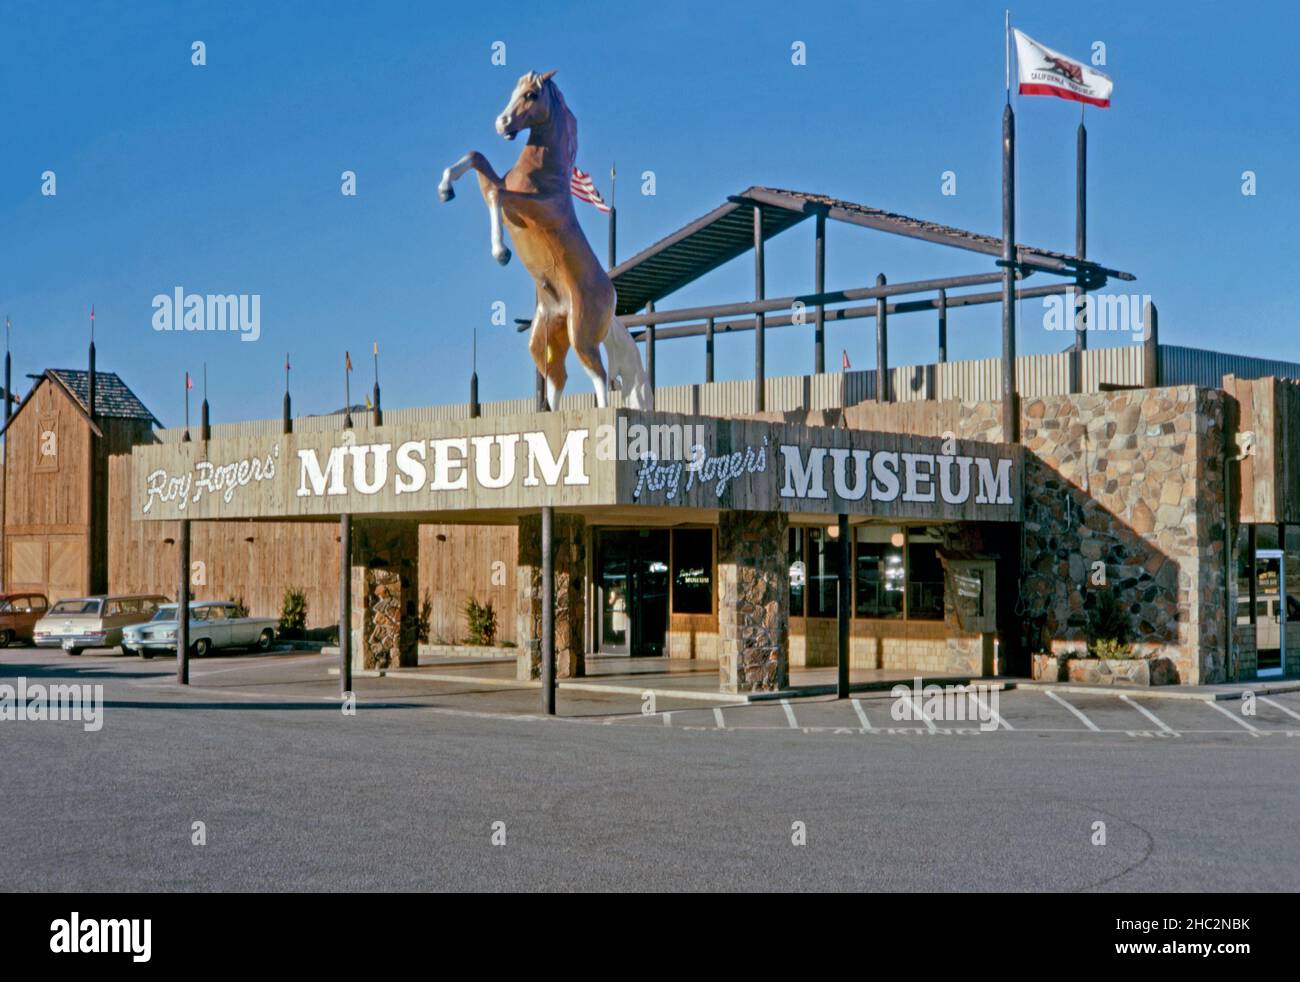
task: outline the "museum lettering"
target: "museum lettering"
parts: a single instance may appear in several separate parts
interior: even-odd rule
[[[466,490],[472,474],[475,484],[485,489],[503,489],[521,479],[524,487],[589,484],[585,451],[588,429],[568,430],[557,454],[541,431],[409,441],[394,447],[389,443],[331,447],[324,465],[314,449],[299,449],[298,497],[346,495],[352,491],[365,495],[377,494],[392,482],[396,494]]]
[[[936,502],[958,505],[971,500],[973,467],[977,484],[976,504],[1012,504],[1011,485],[1012,460],[941,454],[816,447],[805,449],[784,444],[780,449],[784,470],[784,478],[780,493],[782,498],[827,499],[829,495],[826,479],[829,470],[834,495],[845,501],[857,501],[869,497],[874,501]]]

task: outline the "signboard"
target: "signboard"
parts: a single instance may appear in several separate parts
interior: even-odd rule
[[[1022,449],[1016,446],[758,421],[660,414],[618,409],[588,410],[287,435],[239,437],[134,448],[133,515],[146,520],[330,517],[343,513],[385,515],[532,510],[540,507],[733,509],[833,515],[841,513],[911,519],[1015,521],[1021,517]]]

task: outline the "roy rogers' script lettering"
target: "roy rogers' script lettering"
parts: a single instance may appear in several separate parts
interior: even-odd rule
[[[1015,503],[1011,491],[1012,460],[955,455],[797,446],[782,445],[780,449],[784,474],[780,494],[782,498],[827,499],[831,490],[837,497],[848,502],[869,499],[874,501],[935,502],[958,505],[971,501],[973,490],[975,504],[1009,505]],[[832,483],[827,484],[828,471]]]
[[[265,457],[252,457],[224,464],[215,464],[209,461],[196,461],[189,472],[173,476],[164,469],[158,469],[150,473],[146,479],[146,499],[142,512],[149,513],[155,501],[162,503],[176,502],[176,511],[184,511],[191,502],[196,504],[206,495],[219,495],[225,503],[230,503],[237,490],[251,484],[275,479],[279,448],[277,444]]]
[[[557,454],[542,431],[407,441],[394,447],[391,443],[334,446],[326,452],[324,461],[315,449],[298,449],[297,497],[337,496],[352,493],[375,495],[390,487],[396,495],[464,490],[473,485],[494,491],[520,483],[525,487],[590,484],[586,461],[589,430],[579,429],[567,431]]]
[[[744,450],[710,456],[702,444],[691,445],[689,459],[686,463],[678,462],[660,463],[654,454],[646,454],[642,459],[632,497],[639,501],[644,490],[663,491],[666,499],[676,499],[684,473],[685,477],[685,491],[689,493],[697,482],[702,486],[712,484],[716,497],[721,498],[732,480],[747,474],[767,472],[767,437],[759,447],[746,446]]]

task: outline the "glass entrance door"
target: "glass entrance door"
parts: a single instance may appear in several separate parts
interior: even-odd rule
[[[1284,553],[1281,549],[1256,549],[1256,622],[1257,674],[1262,677],[1283,675],[1287,631],[1286,576]]]
[[[653,657],[663,655],[668,619],[668,588],[669,534],[666,530],[597,530],[596,584],[598,595],[598,650],[603,653]]]

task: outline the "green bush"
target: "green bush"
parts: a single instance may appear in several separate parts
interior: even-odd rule
[[[429,592],[425,592],[420,605],[416,629],[418,643],[427,644],[430,640],[431,620],[433,607]]]
[[[1130,658],[1131,625],[1129,616],[1111,589],[1096,593],[1094,604],[1087,617],[1087,637],[1089,654],[1094,657],[1112,659]]]
[[[466,642],[471,645],[491,645],[495,643],[497,628],[496,614],[490,602],[481,606],[473,597],[468,597],[464,608],[469,634]]]
[[[1098,659],[1127,659],[1131,657],[1131,650],[1130,646],[1111,639],[1099,639],[1094,644],[1092,652]]]
[[[280,619],[280,630],[281,636],[287,639],[300,639],[304,636],[307,616],[307,603],[304,590],[296,587],[286,587],[283,595]]]

